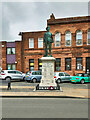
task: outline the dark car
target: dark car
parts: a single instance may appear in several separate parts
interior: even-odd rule
[[[40,81],[42,77],[42,75],[41,71],[28,71],[25,76],[25,80],[28,82],[33,82],[33,83],[37,82],[41,82]]]

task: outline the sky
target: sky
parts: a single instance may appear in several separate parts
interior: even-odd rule
[[[38,31],[42,31],[46,30],[47,23],[47,19],[49,19],[51,14],[53,13],[54,14],[56,19],[64,18],[69,17],[83,16],[87,16],[88,14],[88,2],[3,2],[2,5],[2,40],[12,41],[15,40],[19,40],[22,38],[18,35],[20,31],[21,32],[27,32]]]

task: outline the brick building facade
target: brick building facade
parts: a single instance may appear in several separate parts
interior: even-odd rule
[[[1,45],[1,52],[2,50],[1,55],[1,66],[3,70],[10,69],[16,69],[21,71],[21,41],[9,42],[3,41]]]
[[[54,15],[52,13],[49,20],[47,20],[47,26],[50,26],[50,32],[52,33],[53,37],[54,43],[52,43],[52,56],[56,58],[55,67],[55,71],[64,71],[70,74],[71,75],[82,72],[86,72],[90,70],[90,30],[89,25],[90,23],[89,16],[77,17],[65,18],[59,19],[55,19]],[[7,69],[7,65],[10,64],[15,64],[15,69],[25,72],[29,71],[30,70],[36,70],[41,69],[42,64],[40,60],[40,59],[44,54],[44,49],[43,36],[46,31],[39,31],[35,32],[20,32],[19,35],[21,35],[22,39],[22,41],[15,41],[15,60],[10,63],[9,64],[7,52],[8,47],[8,43],[6,42],[2,42],[2,67],[3,69]],[[10,59],[10,54],[9,57]],[[4,48],[3,46],[4,44]]]

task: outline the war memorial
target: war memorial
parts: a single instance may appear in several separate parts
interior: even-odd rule
[[[48,31],[44,33],[44,37],[45,49],[45,53],[43,57],[41,58],[42,64],[42,78],[40,84],[39,83],[36,87],[36,90],[60,90],[60,86],[57,84],[56,83],[54,79],[54,65],[55,59],[51,54],[51,46],[53,42],[53,39],[52,34],[53,33],[49,32],[50,28],[49,26],[45,29]]]

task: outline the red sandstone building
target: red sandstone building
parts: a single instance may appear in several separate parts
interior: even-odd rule
[[[54,42],[52,45],[52,56],[56,58],[55,67],[55,71],[63,71],[68,73],[71,75],[82,72],[84,73],[88,71],[90,71],[90,26],[89,28],[90,20],[90,16],[75,17],[67,18],[55,19],[54,15],[52,13],[49,20],[47,20],[47,26],[50,26],[50,32],[51,32],[53,36]],[[36,32],[20,32],[19,35],[21,36],[22,40],[20,41],[15,41],[14,43],[6,42],[3,41],[2,44],[2,52],[1,65],[2,69],[16,69],[21,71],[26,72],[30,70],[37,70],[41,69],[42,65],[40,58],[43,57],[44,53],[44,49],[43,36],[46,31],[38,31]]]

